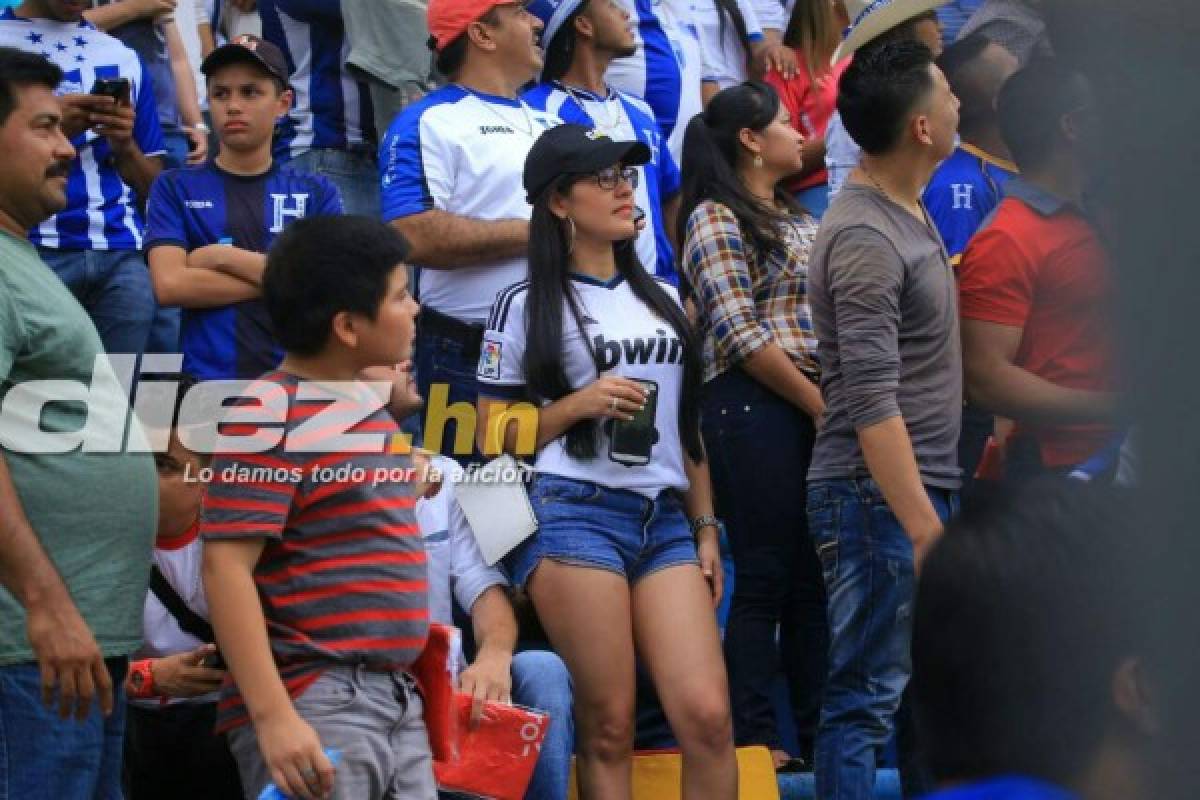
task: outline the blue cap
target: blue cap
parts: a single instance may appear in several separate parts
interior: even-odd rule
[[[544,27],[541,38],[544,48],[549,46],[565,21],[583,5],[584,0],[532,0],[526,7],[527,11],[540,19]]]

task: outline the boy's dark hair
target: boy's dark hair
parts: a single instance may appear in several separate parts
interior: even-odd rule
[[[52,90],[56,89],[61,82],[63,77],[61,69],[42,56],[7,47],[0,47],[0,125],[4,125],[17,105],[16,89],[34,85],[44,86]]]
[[[364,216],[313,216],[293,222],[274,242],[268,254],[262,289],[263,300],[273,325],[276,338],[285,351],[308,357],[320,352],[327,343],[334,317],[341,312],[355,312],[374,319],[387,290],[392,273],[407,257],[410,245],[397,231],[376,219]]]
[[[1018,166],[1024,171],[1042,166],[1054,155],[1062,136],[1061,123],[1064,115],[1088,107],[1091,98],[1086,79],[1078,72],[1053,59],[1045,58],[1033,62],[1010,77],[1001,90],[997,100],[997,112],[1002,136]]]
[[[913,643],[913,685],[921,734],[932,775],[939,782],[974,780],[1004,774],[1024,774],[1062,785],[1079,776],[1104,736],[1113,729],[1112,676],[1124,658],[1146,655],[1138,637],[1145,626],[1143,606],[1134,582],[1139,551],[1138,529],[1123,512],[1130,502],[1110,489],[1058,479],[1011,493],[954,523],[924,564],[916,595]]]
[[[900,141],[906,124],[913,112],[934,88],[929,68],[934,62],[932,53],[925,45],[913,40],[880,44],[872,43],[857,52],[840,80],[837,107],[847,132],[867,154],[882,155],[894,149]]]
[[[436,40],[431,36],[427,44],[435,53],[435,67],[438,73],[451,80],[455,79],[465,62],[469,43],[467,34],[463,33],[450,42],[439,51],[436,47]],[[499,17],[496,7],[492,7],[476,21],[492,25],[499,25]]]

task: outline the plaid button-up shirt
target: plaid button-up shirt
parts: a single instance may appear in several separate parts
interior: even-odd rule
[[[699,309],[698,326],[704,340],[705,380],[711,380],[773,342],[782,348],[801,371],[815,380],[819,373],[816,357],[817,346],[807,294],[808,259],[817,231],[817,222],[809,215],[787,216],[781,225],[785,249],[765,254],[756,253],[748,240],[744,239],[737,219],[729,207],[707,200],[698,205],[687,221],[681,268],[691,286]]]

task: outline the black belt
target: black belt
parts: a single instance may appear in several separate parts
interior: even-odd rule
[[[419,335],[426,335],[444,338],[459,344],[464,349],[464,356],[473,360],[478,360],[480,353],[483,334],[485,329],[483,325],[467,323],[433,310],[426,308],[421,310],[418,323]]]

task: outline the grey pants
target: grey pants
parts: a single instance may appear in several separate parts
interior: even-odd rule
[[[335,770],[334,800],[434,800],[437,795],[428,740],[422,715],[423,705],[412,678],[405,674],[370,672],[360,667],[334,667],[327,670],[294,702],[298,714],[315,729],[323,747],[337,749],[342,754]],[[230,730],[227,741],[237,762],[247,800],[255,800],[272,779],[262,758],[252,723]]]

